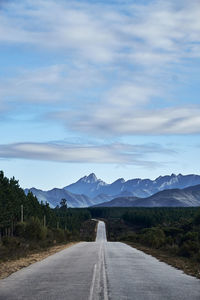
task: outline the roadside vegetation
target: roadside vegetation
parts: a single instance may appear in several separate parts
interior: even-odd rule
[[[96,208],[91,211],[92,217],[97,217],[105,219],[107,231],[107,236],[109,241],[121,241],[155,256],[164,261],[174,266],[183,270],[188,274],[194,275],[200,279],[200,208]]]
[[[106,223],[107,235],[108,241],[121,241],[155,256],[164,261],[183,270],[187,273],[200,278],[200,208],[125,208],[109,207],[105,208],[101,207],[76,209],[68,208],[66,199],[61,199],[60,206],[53,209],[46,203],[39,203],[36,197],[31,193],[25,194],[14,177],[10,179],[6,178],[1,170],[0,175],[0,263],[21,258],[31,254],[41,252],[56,246],[79,241],[95,241],[96,222],[91,219],[103,219]]]
[[[77,209],[67,208],[67,199],[61,199],[60,206],[53,209],[46,203],[39,203],[36,197],[31,193],[25,194],[22,188],[21,189],[18,182],[14,177],[10,179],[4,176],[4,174],[1,170],[0,175],[0,262],[12,259],[16,259],[27,255],[36,251],[41,251],[58,244],[64,244],[83,240],[90,241],[95,239],[95,232],[96,222],[91,220],[91,214],[89,210],[85,209]]]

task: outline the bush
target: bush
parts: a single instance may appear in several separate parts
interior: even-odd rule
[[[136,233],[134,232],[127,232],[127,234],[124,234],[119,237],[119,240],[124,241],[137,242],[138,237]]]
[[[47,229],[41,225],[40,221],[37,217],[35,218],[31,218],[29,222],[27,224],[25,230],[25,236],[30,240],[44,240],[46,238],[47,234]]]
[[[59,228],[57,229],[55,229],[54,232],[54,240],[56,240],[58,242],[64,242],[65,240],[65,235],[64,230],[63,230]]]
[[[199,252],[200,248],[200,245],[196,242],[189,240],[185,242],[184,242],[182,246],[180,248],[178,252],[178,255],[186,257],[191,257],[195,255],[195,254]]]
[[[189,232],[185,234],[182,239],[183,243],[185,241],[189,241],[190,240],[191,241],[198,242],[199,236],[198,232]]]
[[[19,224],[18,222],[15,228],[15,235],[19,237],[25,237],[26,229],[26,223],[22,222],[24,223],[20,222]]]
[[[71,238],[71,232],[69,230],[65,229],[64,232],[66,242],[67,240],[68,242]]]
[[[54,239],[54,233],[51,229],[47,228],[47,239],[53,241]]]
[[[174,239],[170,236],[169,235],[166,239],[166,244],[172,246],[174,243]]]
[[[2,242],[3,246],[4,246],[11,249],[17,249],[15,248],[19,247],[20,243],[18,239],[15,237],[6,236],[2,238]]]
[[[194,224],[196,225],[200,225],[200,212],[199,210],[195,217],[193,221]]]
[[[164,245],[166,241],[165,239],[165,235],[163,230],[158,228],[149,228],[151,229],[146,229],[141,232],[143,232],[140,238],[140,241],[144,244],[153,248],[159,248]]]
[[[71,236],[73,241],[76,241],[80,239],[80,232],[77,230],[73,230]]]
[[[175,237],[184,232],[183,231],[181,228],[171,227],[165,227],[167,228],[163,228],[165,235],[168,236]]]
[[[199,251],[196,255],[196,259],[198,262],[199,264],[200,262],[200,253]]]

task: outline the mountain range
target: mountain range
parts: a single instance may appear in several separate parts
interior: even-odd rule
[[[95,205],[95,207],[193,207],[200,206],[200,185],[196,185],[196,186],[189,187],[184,189],[170,189],[159,192],[151,196],[146,198],[130,197],[122,197],[116,198],[110,201],[105,202],[98,205]]]
[[[61,189],[55,188],[48,191],[44,191],[34,188],[24,190],[27,194],[29,190],[37,197],[39,201],[49,202],[51,207],[59,205],[62,198],[67,199],[68,207],[85,207],[97,205],[104,202],[108,202],[113,199],[118,198],[134,199],[133,197],[142,198],[148,199],[153,195],[162,191],[171,189],[183,189],[200,184],[200,176],[192,174],[188,175],[183,175],[181,174],[177,175],[173,174],[164,176],[160,176],[154,180],[137,178],[126,181],[122,178],[119,179],[110,184],[108,184],[100,179],[98,179],[94,173],[93,173],[88,176],[84,176],[76,182],[69,185]],[[152,205],[154,207],[153,200],[151,200]],[[180,203],[177,202],[178,207]],[[181,193],[178,190],[177,193]]]

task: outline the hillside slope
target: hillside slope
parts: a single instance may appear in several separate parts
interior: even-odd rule
[[[121,197],[113,199],[113,200],[96,205],[96,207],[193,207],[200,206],[200,185],[196,185],[196,186],[189,187],[184,189],[177,189],[165,190],[157,193],[151,196],[146,198],[130,197]]]

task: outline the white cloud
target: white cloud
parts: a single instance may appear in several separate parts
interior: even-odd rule
[[[115,88],[111,89],[105,97],[105,103],[104,103],[108,108],[110,104],[113,110],[118,109],[119,107],[120,111],[129,109],[133,108],[137,105],[140,105],[145,104],[150,101],[150,100],[153,96],[157,96],[159,92],[157,87],[157,89],[156,89],[152,87],[144,86],[131,82],[130,83],[126,82],[125,84],[122,84]]]
[[[64,122],[67,126],[76,131],[87,132],[93,134],[99,133],[111,135],[156,134],[182,134],[199,133],[199,108],[191,108],[187,106],[180,108],[173,107],[167,108],[169,82],[175,73],[181,74],[179,68],[190,58],[199,58],[200,28],[200,8],[199,1],[151,1],[145,5],[140,3],[134,4],[130,1],[114,5],[94,2],[64,1],[25,0],[21,2],[11,2],[5,5],[0,21],[0,43],[9,45],[22,44],[31,45],[34,51],[49,51],[63,57],[63,65],[50,66],[45,69],[27,72],[23,72],[18,76],[3,81],[0,85],[0,95],[4,102],[49,102],[54,105],[58,102],[74,101],[74,108],[66,107],[64,103],[61,112],[56,113],[56,117]],[[158,107],[152,108],[157,98],[159,98]],[[170,89],[176,88],[174,84]],[[90,102],[90,106],[84,103]]]
[[[74,64],[69,67],[65,65],[53,65],[46,67],[42,67],[29,70],[21,70],[14,78],[9,78],[1,79],[0,84],[0,96],[1,102],[23,102],[29,104],[30,102],[35,103],[52,103],[52,105],[62,102],[70,101],[77,97],[77,93],[83,93],[84,89],[88,90],[91,86],[100,84],[102,80],[100,76],[93,66],[81,64]]]
[[[194,107],[180,108],[182,107],[164,109],[146,110],[140,110],[138,109],[126,111],[118,109],[119,110],[113,110],[105,107],[97,111],[87,113],[87,112],[80,114],[77,116],[71,116],[71,114],[66,112],[58,113],[55,117],[67,123],[67,126],[71,126],[75,130],[89,133],[92,135],[96,133],[100,134],[102,136],[117,135],[115,136],[128,135],[148,134],[152,135],[167,134],[193,134],[200,133],[200,107]]]
[[[152,154],[171,155],[175,153],[173,150],[169,149],[163,147],[158,144],[153,144],[135,145],[115,143],[116,144],[99,145],[91,145],[69,144],[41,143],[30,143],[19,143],[3,145],[0,145],[0,158],[12,158],[25,159],[42,160],[63,162],[86,163],[98,163],[121,164],[131,164],[146,167],[152,166],[156,167],[160,166],[163,162],[156,162],[151,159],[148,159],[148,155],[152,156]]]
[[[0,21],[1,26],[0,41],[5,42],[14,43],[18,42],[31,44],[40,47],[72,51],[77,55],[90,61],[95,61],[100,63],[105,62],[117,61],[121,53],[124,59],[132,58],[139,63],[144,63],[142,53],[144,53],[146,62],[150,63],[152,57],[159,56],[159,63],[163,56],[163,62],[173,62],[175,57],[181,59],[189,55],[188,51],[193,52],[193,42],[200,42],[200,6],[198,1],[191,0],[190,3],[182,2],[178,7],[172,0],[151,2],[147,5],[126,3],[119,5],[110,5],[73,1],[59,2],[51,0],[47,1],[38,0],[33,2],[27,0],[20,3],[13,3],[5,5],[8,13],[2,15]]]

